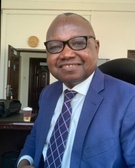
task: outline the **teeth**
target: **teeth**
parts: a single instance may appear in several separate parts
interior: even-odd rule
[[[65,67],[71,67],[76,66],[76,64],[73,64],[69,65],[65,65]]]

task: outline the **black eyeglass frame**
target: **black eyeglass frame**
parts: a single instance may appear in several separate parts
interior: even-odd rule
[[[78,51],[85,49],[87,46],[87,40],[91,38],[95,39],[93,40],[97,39],[93,36],[77,36],[75,37],[68,39],[70,40],[65,41],[55,40],[51,40],[44,42],[44,44],[47,50],[50,54],[56,54],[60,53],[64,50],[66,43],[68,46],[69,47],[73,50]],[[79,49],[75,49],[71,47],[73,46],[70,46],[69,41],[75,38],[79,38],[77,37],[82,37],[86,40],[86,44],[83,48]],[[55,41],[53,42],[58,41],[63,43],[63,47],[59,52],[55,52],[55,53],[49,51],[48,48],[47,44],[51,42]]]

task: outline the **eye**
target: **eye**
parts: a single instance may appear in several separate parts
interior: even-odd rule
[[[48,49],[51,50],[56,50],[62,47],[59,45],[51,45],[53,46],[49,46]]]
[[[85,48],[83,47],[86,45],[86,41],[84,37],[76,37],[71,39],[70,39],[69,43],[71,44],[69,45],[75,49]]]
[[[52,52],[55,52],[61,50],[63,46],[62,47],[62,43],[57,42],[59,41],[54,41],[49,43],[48,44],[48,50]]]
[[[76,39],[78,40],[73,40],[70,44],[73,48],[78,49],[83,48],[86,44],[87,43],[83,40],[82,39],[80,40]]]
[[[85,41],[76,41],[72,43],[72,45],[77,46],[84,45],[85,43]]]

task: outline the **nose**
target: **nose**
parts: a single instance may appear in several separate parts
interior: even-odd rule
[[[67,59],[75,57],[75,51],[73,50],[66,44],[63,50],[60,55],[60,58],[63,59]]]

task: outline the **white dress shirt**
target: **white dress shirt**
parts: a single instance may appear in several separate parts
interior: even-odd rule
[[[61,168],[70,168],[70,161],[72,148],[76,131],[77,127],[77,126],[81,112],[81,111],[85,98],[86,95],[94,73],[84,81],[81,83],[72,88],[72,91],[73,90],[77,92],[77,93],[74,98],[73,98],[71,102],[72,110],[72,114],[70,124],[70,129],[68,137],[66,146],[63,157],[62,164]],[[44,159],[45,161],[48,145],[48,144],[56,122],[58,117],[59,116],[62,109],[62,107],[64,99],[64,90],[69,89],[67,90],[71,90],[71,89],[67,88],[63,83],[63,91],[59,98],[55,109],[54,114],[52,118],[49,131],[47,137],[45,145],[43,149],[43,153]],[[30,164],[33,165],[33,160],[30,156],[26,155],[25,155],[20,158],[19,163],[22,159],[26,159],[29,160]]]

